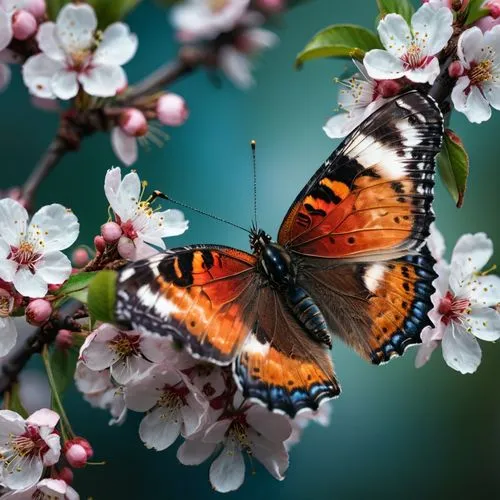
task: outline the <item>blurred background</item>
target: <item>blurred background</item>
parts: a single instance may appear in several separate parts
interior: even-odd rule
[[[242,488],[229,496],[234,499],[269,498],[330,500],[368,498],[498,498],[500,494],[500,390],[500,354],[498,346],[483,343],[483,361],[476,375],[463,376],[446,367],[438,350],[429,364],[417,371],[414,367],[415,350],[383,367],[372,367],[338,342],[334,346],[333,357],[344,392],[334,403],[330,427],[308,427],[300,444],[293,448],[286,481],[276,482],[255,461]],[[197,207],[247,226],[251,222],[252,198],[250,139],[257,139],[259,223],[268,233],[275,234],[289,205],[312,174],[336,145],[320,129],[336,107],[337,88],[332,79],[346,69],[344,63],[324,60],[307,63],[301,72],[293,68],[294,57],[317,31],[332,23],[355,23],[373,28],[377,10],[375,0],[351,0],[347,2],[314,0],[289,11],[273,29],[281,38],[280,46],[261,55],[255,74],[257,85],[247,93],[237,90],[226,79],[218,89],[204,71],[195,73],[171,88],[185,97],[192,114],[184,127],[168,131],[172,139],[161,149],[141,150],[136,169],[149,185]],[[96,460],[105,460],[108,465],[90,467],[76,474],[76,488],[84,499],[195,499],[216,496],[208,482],[208,464],[197,467],[182,467],[175,458],[176,446],[163,452],[146,451],[137,434],[140,415],[130,413],[123,427],[108,427],[108,414],[91,408],[74,389],[64,397],[74,429],[89,439],[94,447]],[[450,250],[461,233],[484,231],[500,246],[500,227],[498,220],[500,112],[495,112],[491,121],[479,126],[469,124],[463,116],[454,116],[451,125],[464,141],[471,158],[471,172],[464,207],[459,210],[438,181],[435,206],[437,221]],[[41,187],[37,200],[39,206],[56,201],[72,208],[81,221],[80,244],[90,244],[108,215],[102,186],[106,169],[119,164],[111,150],[109,135],[100,134],[84,141],[78,154],[68,154]],[[1,188],[22,184],[51,139],[57,127],[57,115],[32,108],[18,72],[9,88],[0,97]],[[138,53],[126,69],[132,83],[175,55],[177,49],[165,11],[145,1],[126,19],[140,40]],[[189,212],[190,231],[168,242],[170,247],[191,243],[220,243],[248,249],[247,234]]]

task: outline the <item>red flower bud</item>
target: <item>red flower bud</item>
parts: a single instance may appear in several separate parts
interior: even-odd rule
[[[27,321],[32,325],[39,326],[46,322],[50,317],[52,313],[52,307],[50,302],[44,299],[35,299],[30,302],[26,308],[25,312]]]
[[[119,239],[122,234],[122,230],[120,226],[115,222],[109,222],[101,225],[101,234],[104,239],[107,243],[114,243]]]

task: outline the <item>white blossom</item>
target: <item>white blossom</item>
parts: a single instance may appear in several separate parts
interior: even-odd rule
[[[500,338],[500,315],[495,308],[500,302],[500,277],[481,272],[493,253],[493,243],[484,233],[462,235],[455,246],[450,265],[443,259],[439,259],[435,267],[438,277],[434,283],[436,291],[432,298],[434,307],[429,316],[435,326],[425,328],[421,334],[422,344],[416,357],[416,366],[420,367],[428,361],[433,351],[441,344],[444,361],[452,368],[462,373],[474,373],[481,362],[481,350],[478,340],[495,341]]]
[[[0,200],[0,279],[12,283],[20,294],[29,297],[42,297],[46,295],[48,288],[48,284],[61,284],[69,277],[72,267],[70,261],[60,250],[64,250],[73,244],[79,234],[79,224],[75,215],[69,210],[58,204],[49,205],[38,210],[30,221],[26,210],[19,202],[7,198]]]
[[[406,77],[413,82],[432,84],[440,72],[439,62],[436,56],[447,44],[453,33],[453,14],[448,8],[444,7],[435,10],[430,4],[425,4],[412,16],[411,28],[400,14],[388,14],[379,22],[378,31],[382,43],[386,50],[376,49],[370,51],[365,55],[364,64],[369,75],[373,78],[379,80]]]
[[[31,93],[41,98],[58,98],[67,100],[76,96],[81,85],[87,94],[100,97],[111,97],[127,86],[127,78],[122,66],[132,59],[137,49],[137,37],[131,33],[127,25],[122,23],[114,23],[107,27],[100,38],[96,38],[97,20],[94,10],[90,5],[69,3],[60,10],[56,22],[45,22],[40,27],[36,38],[42,53],[30,57],[23,67],[23,79]]]
[[[40,480],[44,467],[53,465],[58,462],[61,448],[59,435],[53,431],[59,420],[57,413],[47,409],[42,409],[37,411],[25,420],[18,413],[8,410],[0,410],[0,456],[2,483],[9,488],[15,490],[22,490],[32,487]]]
[[[3,499],[8,500],[79,500],[80,497],[76,491],[64,481],[60,479],[43,479],[34,486],[25,490],[19,491],[12,491],[2,496]]]
[[[480,123],[489,119],[492,113],[490,106],[496,109],[500,109],[500,26],[496,26],[483,34],[481,30],[477,27],[470,28],[461,35],[458,42],[457,54],[465,70],[465,74],[459,78],[452,92],[452,100],[456,110],[465,114],[472,123]]]

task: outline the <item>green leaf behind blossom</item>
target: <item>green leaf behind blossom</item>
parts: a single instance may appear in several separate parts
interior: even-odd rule
[[[469,158],[461,140],[455,133],[448,129],[445,134],[442,150],[437,157],[437,163],[441,178],[459,209],[463,204],[469,170]]]
[[[80,273],[71,275],[64,285],[56,291],[56,296],[59,298],[55,305],[60,305],[66,298],[73,298],[85,304],[87,303],[88,286],[92,279],[96,276],[97,272],[80,272]]]
[[[59,395],[62,395],[71,384],[73,380],[79,353],[79,349],[75,346],[65,350],[55,348],[50,355],[50,363],[57,391]]]
[[[380,42],[376,34],[365,28],[358,25],[333,25],[326,28],[315,35],[298,55],[296,59],[296,65],[299,69],[305,61],[320,58],[333,57],[362,59],[367,51],[377,48],[381,48]]]
[[[489,15],[489,10],[483,7],[485,0],[470,0],[470,1],[467,7],[467,16],[465,24],[468,25],[472,24],[478,20],[488,15]]]
[[[88,307],[92,320],[97,320],[110,323],[115,323],[114,311],[116,300],[116,288],[117,272],[109,270],[99,271],[90,284],[88,291]]]
[[[9,398],[8,399],[8,409],[17,413],[23,418],[27,418],[29,415],[27,411],[22,403],[20,396],[20,387],[19,383],[15,383],[12,387],[9,392],[5,397]]]
[[[414,8],[412,4],[409,0],[377,0],[378,5],[380,13],[380,18],[382,18],[388,14],[395,13],[401,15],[410,25],[412,16],[415,12]]]

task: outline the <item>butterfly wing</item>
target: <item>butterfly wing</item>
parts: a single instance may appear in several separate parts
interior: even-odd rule
[[[307,409],[315,410],[324,401],[337,396],[341,391],[336,379],[329,353],[324,346],[314,341],[307,335],[282,301],[282,297],[273,288],[267,287],[260,290],[257,307],[258,311],[256,324],[235,361],[234,368],[235,377],[245,397],[260,402],[273,411],[287,414],[292,417],[302,410]]]
[[[142,332],[151,332],[170,337],[184,345],[193,356],[222,365],[230,364],[248,336],[256,320],[256,303],[255,256],[229,247],[200,245],[170,250],[150,259],[133,263],[120,271],[117,284],[117,298],[115,314],[118,324]]]
[[[402,255],[421,246],[428,235],[429,226],[434,218],[431,207],[434,182],[434,158],[440,149],[443,131],[442,114],[433,99],[416,91],[412,91],[397,98],[376,111],[351,133],[316,173],[294,202],[280,228],[278,242],[297,254],[329,258],[357,258]]]

